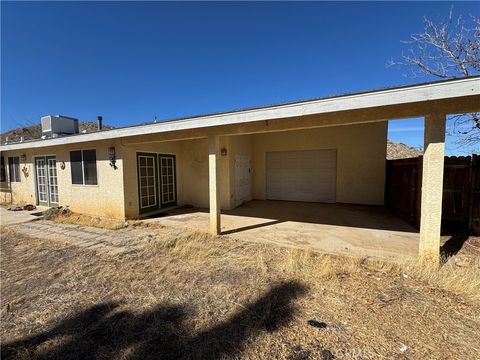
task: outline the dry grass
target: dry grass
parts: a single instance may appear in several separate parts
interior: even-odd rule
[[[74,247],[67,243],[26,238],[8,229],[2,229],[2,302],[1,323],[2,357],[29,359],[34,357],[67,358],[197,358],[300,359],[347,358],[475,359],[480,355],[480,305],[477,262],[466,269],[447,264],[438,272],[421,269],[414,263],[394,264],[373,260],[318,254],[312,252],[244,242],[226,237],[215,238],[196,232],[183,233],[176,229],[139,226],[128,230],[145,239],[144,247],[133,255],[113,257]],[[310,318],[336,327],[317,329],[306,324]]]
[[[463,267],[456,266],[452,258],[448,261],[439,269],[432,268],[421,266],[416,262],[405,263],[400,266],[399,270],[412,276],[422,280],[431,287],[441,289],[463,297],[470,302],[480,306],[480,258],[476,257],[469,266]]]
[[[112,230],[117,230],[125,227],[125,221],[103,217],[99,217],[76,213],[70,213],[64,214],[58,214],[49,218],[51,220],[61,223],[71,224],[78,225],[94,227]]]

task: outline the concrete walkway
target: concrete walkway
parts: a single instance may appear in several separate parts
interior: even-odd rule
[[[3,207],[0,207],[0,225],[7,225],[18,224],[32,221],[38,219],[39,217],[33,214],[39,213],[47,208],[40,208],[30,211],[10,211]]]
[[[43,239],[50,239],[54,238],[63,240],[73,245],[98,251],[106,252],[111,255],[119,255],[130,254],[137,251],[140,247],[141,241],[138,237],[121,230],[111,230],[68,224],[58,223],[46,220],[39,220],[31,222],[11,225],[12,230],[28,236]]]

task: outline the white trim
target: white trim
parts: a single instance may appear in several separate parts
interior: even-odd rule
[[[167,203],[177,202],[176,190],[176,156],[172,154],[158,154],[157,158],[160,173],[160,189],[161,205],[164,203],[169,204]],[[164,197],[163,199],[164,194],[163,189],[163,174],[162,170],[163,170],[161,161],[163,157],[164,158],[172,161],[172,165],[173,189],[173,200],[172,200],[168,202],[164,202]],[[168,173],[166,176],[168,177]],[[161,156],[164,155],[166,156]]]
[[[59,190],[58,181],[57,162],[56,157],[54,158],[46,158],[47,162],[47,169],[48,189],[49,189],[48,194],[50,198],[49,200],[49,204],[53,203],[55,204],[59,204]],[[50,161],[54,161],[56,166],[52,167],[55,171],[55,175],[56,183],[55,185],[56,189],[56,194],[51,193],[51,187],[52,185],[50,181],[51,180],[50,173]],[[53,201],[52,199],[52,195],[56,195],[57,199],[57,201]]]
[[[397,105],[404,105],[412,103],[480,95],[480,76],[471,78],[457,79],[367,92],[274,106],[197,117],[122,128],[72,136],[66,136],[53,139],[41,140],[1,146],[2,151],[21,149],[34,148],[117,138],[192,129],[246,123],[258,121],[278,119],[333,112]]]
[[[138,190],[139,195],[139,201],[140,209],[150,208],[154,206],[158,206],[157,191],[157,186],[156,179],[157,171],[156,166],[158,166],[157,162],[158,156],[144,155],[137,155],[138,176],[139,185],[138,183],[139,191]],[[141,158],[151,158],[153,161],[153,169],[154,171],[153,175],[154,185],[154,189],[155,203],[151,205],[146,206],[142,206],[141,181],[140,167],[140,163],[138,160]],[[146,196],[150,198],[150,195]]]
[[[48,173],[47,166],[46,157],[42,156],[36,156],[35,158],[34,156],[35,164],[35,178],[36,182],[38,199],[37,198],[38,203],[42,202],[49,204],[48,193],[48,188],[47,171]],[[40,197],[40,190],[39,186],[40,186],[39,182],[38,169],[39,171],[38,161],[43,161],[43,168],[45,181],[44,185],[46,190],[45,191],[44,196],[45,194],[45,200],[41,200]]]

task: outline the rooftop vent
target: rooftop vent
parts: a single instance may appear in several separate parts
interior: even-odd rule
[[[48,137],[60,137],[58,136],[77,134],[79,133],[78,119],[60,115],[49,115],[41,118],[42,130],[42,135]]]

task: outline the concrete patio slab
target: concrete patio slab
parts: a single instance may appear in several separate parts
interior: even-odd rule
[[[284,246],[309,249],[331,253],[345,253],[354,255],[393,258],[409,256],[417,256],[419,236],[417,230],[382,207],[356,205],[308,203],[277,201],[252,201],[234,210],[222,212],[222,234],[250,241],[270,242]],[[201,231],[209,231],[209,215],[206,209],[176,209],[153,218],[142,220],[146,222],[155,222],[166,226],[181,227]]]

